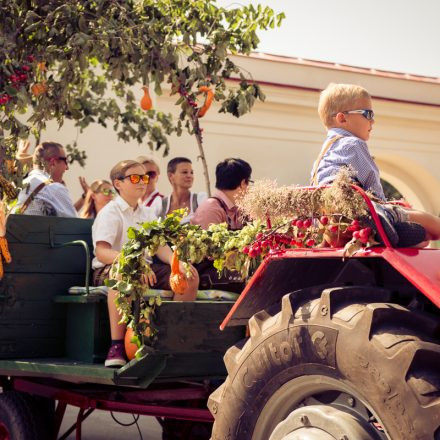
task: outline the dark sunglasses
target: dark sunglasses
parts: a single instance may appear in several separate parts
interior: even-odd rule
[[[148,184],[150,179],[150,176],[147,174],[139,175],[141,174],[131,174],[120,178],[119,180],[123,180],[127,178],[129,178],[131,183],[134,184],[138,184],[142,179],[142,181],[144,184]]]
[[[63,161],[67,166],[68,162],[68,158],[66,157],[57,157],[54,159],[59,160]]]
[[[250,179],[246,179],[246,183],[249,184],[254,184],[254,180]]]
[[[148,178],[153,179],[159,174],[155,171],[149,171],[145,173],[150,177]]]
[[[345,111],[342,113],[351,114],[360,114],[368,120],[373,120],[374,118],[374,111],[370,109],[358,109],[360,110],[355,110]]]

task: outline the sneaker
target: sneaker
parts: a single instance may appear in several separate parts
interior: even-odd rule
[[[115,344],[110,347],[107,357],[105,361],[105,367],[120,367],[124,366],[127,362],[125,356],[125,350],[123,344]]]
[[[417,223],[409,222],[397,222],[394,226],[399,238],[398,247],[409,247],[414,246],[426,240],[426,231],[424,227]]]

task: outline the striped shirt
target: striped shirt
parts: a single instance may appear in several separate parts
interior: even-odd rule
[[[318,185],[328,184],[332,182],[337,174],[340,168],[344,166],[348,167],[354,172],[354,176],[357,181],[356,183],[364,189],[370,191],[380,199],[385,200],[385,196],[383,190],[380,180],[380,176],[378,168],[369,152],[367,143],[346,130],[339,128],[330,128],[323,148],[329,139],[333,138],[338,135],[343,137],[335,141],[324,156],[318,166],[317,173]]]

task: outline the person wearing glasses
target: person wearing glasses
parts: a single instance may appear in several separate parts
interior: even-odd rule
[[[194,173],[191,160],[185,157],[177,157],[170,160],[167,165],[167,174],[173,190],[171,194],[162,199],[162,208],[160,217],[164,218],[170,213],[177,209],[187,209],[188,215],[183,218],[181,223],[185,223],[189,222],[194,213],[200,204],[207,198],[207,194],[203,192],[196,193],[191,191],[194,180]]]
[[[131,227],[139,227],[139,224],[157,219],[154,212],[139,201],[145,193],[145,188],[150,179],[141,163],[130,160],[120,162],[113,167],[110,173],[110,179],[118,195],[99,211],[92,226],[92,235],[95,257],[92,262],[94,286],[101,286],[109,276],[111,266],[118,257],[123,245],[128,241],[127,230]],[[109,288],[108,295],[108,305],[112,343],[105,362],[106,367],[122,367],[126,362],[123,339],[125,334],[125,325],[119,324],[120,316],[116,308],[115,301],[117,292]],[[150,286],[158,289],[171,290],[169,282],[172,251],[169,245],[159,247],[156,255],[160,263],[150,263],[152,271],[144,280]],[[182,295],[178,295],[178,301],[195,301],[199,280],[198,273],[194,267],[190,266],[190,272],[187,289]],[[183,263],[180,261],[182,273],[185,273]]]
[[[33,168],[23,182],[23,188],[19,193],[16,207],[13,211],[18,214],[69,217],[77,217],[77,213],[74,206],[68,190],[62,182],[64,173],[69,169],[67,158],[64,148],[61,144],[53,142],[43,142],[36,147],[33,156]]]
[[[98,180],[93,182],[92,182],[85,196],[83,206],[79,214],[79,218],[95,218],[99,211],[108,203],[112,200],[116,193],[111,183],[106,180]]]
[[[214,224],[227,223],[229,229],[241,229],[243,226],[242,219],[235,203],[237,197],[243,194],[247,191],[249,184],[253,182],[251,179],[252,169],[248,162],[238,158],[228,158],[216,165],[216,189],[212,195],[199,206],[191,220],[192,224],[200,225],[203,229],[207,229],[210,224]]]
[[[440,238],[440,218],[428,213],[387,203],[381,183],[379,171],[369,151],[367,143],[374,124],[374,115],[371,97],[366,89],[357,85],[331,83],[321,94],[319,99],[318,112],[322,122],[328,131],[326,139],[322,147],[320,154],[314,164],[311,175],[311,185],[322,185],[332,183],[341,167],[348,167],[353,174],[354,182],[364,189],[370,191],[377,199],[373,202],[382,224],[392,245],[402,247],[417,245],[424,246],[430,240]]]
[[[159,217],[162,209],[162,200],[164,197],[156,188],[158,180],[160,174],[160,170],[158,164],[151,158],[144,156],[139,156],[136,160],[144,166],[146,173],[149,177],[149,181],[146,186],[146,190],[144,195],[142,198],[142,202],[148,207],[152,208],[154,212]]]

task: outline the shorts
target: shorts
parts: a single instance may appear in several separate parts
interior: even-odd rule
[[[167,290],[171,290],[169,282],[171,271],[169,264],[159,263],[153,263],[151,267],[156,276],[157,281],[155,285],[150,287],[154,289]],[[95,269],[93,273],[93,286],[100,286],[105,285],[105,280],[110,278],[110,273],[112,265],[107,265],[100,268]]]
[[[386,203],[388,204],[383,204],[382,207],[389,218],[390,221],[393,225],[397,223],[408,222],[409,220],[409,215],[408,211],[404,208],[400,206]]]

